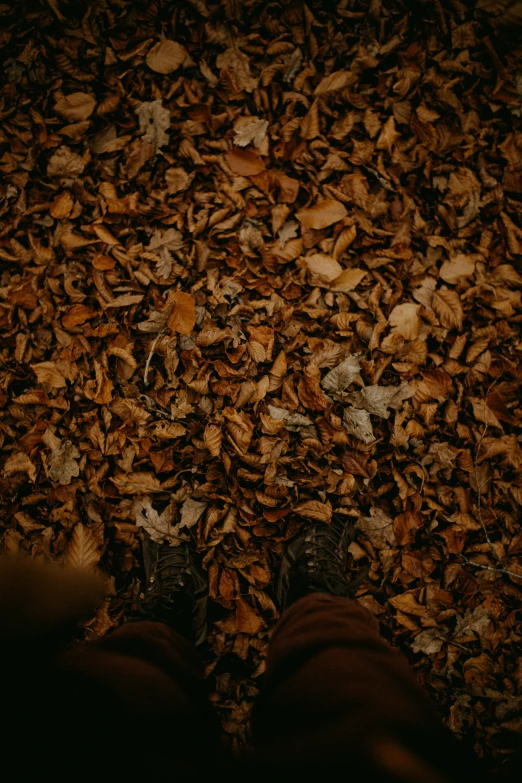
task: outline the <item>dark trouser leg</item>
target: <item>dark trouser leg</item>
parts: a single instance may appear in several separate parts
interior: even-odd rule
[[[261,766],[275,773],[287,770],[319,773],[327,768],[341,770],[353,780],[356,773],[370,774],[372,780],[395,780],[413,783],[480,779],[474,757],[463,751],[453,738],[440,724],[428,699],[416,681],[414,673],[400,654],[388,646],[381,638],[374,618],[356,601],[322,594],[314,594],[298,601],[287,610],[276,628],[270,644],[264,688],[255,709],[253,719],[254,740]]]
[[[105,753],[112,752],[131,760],[130,767],[137,774],[142,771],[169,776],[165,779],[175,781],[190,778],[207,765],[211,765],[219,734],[219,724],[211,709],[207,696],[202,662],[194,646],[174,630],[160,622],[130,622],[98,641],[77,646],[66,653],[59,662],[58,669],[64,676],[82,684],[83,699],[88,698],[89,687],[84,688],[85,683],[91,684],[99,704],[98,716],[111,715],[112,731],[105,744]],[[114,747],[115,735],[121,738],[124,747]]]

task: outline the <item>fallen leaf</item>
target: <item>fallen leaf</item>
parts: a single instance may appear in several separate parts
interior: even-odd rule
[[[192,182],[195,176],[195,172],[187,173],[183,168],[177,167],[166,169],[165,178],[167,186],[167,190],[169,194],[174,194],[186,190]]]
[[[464,316],[464,311],[457,292],[449,289],[434,290],[432,301],[432,306],[434,310],[439,317],[442,326],[450,329],[455,328],[461,330]]]
[[[356,268],[350,268],[342,271],[340,275],[333,280],[331,284],[331,290],[335,292],[347,292],[352,290],[357,287],[362,280],[363,280],[367,273],[367,271]]]
[[[71,538],[65,552],[65,562],[70,566],[74,568],[92,571],[98,563],[100,559],[99,545],[95,536],[91,528],[81,523],[77,523],[74,528]]]
[[[412,303],[406,303],[395,306],[389,316],[389,323],[393,330],[407,340],[415,340],[419,335],[421,325],[421,321],[418,313],[420,306]]]
[[[262,622],[261,619],[252,607],[241,597],[236,597],[236,604],[235,623],[238,632],[247,634],[252,636],[258,633],[262,626]]]
[[[348,434],[352,435],[366,444],[372,443],[375,439],[370,417],[369,413],[365,410],[349,407],[344,410],[343,417],[343,425]]]
[[[28,455],[24,452],[15,452],[8,457],[4,464],[3,469],[6,476],[9,476],[16,473],[26,473],[32,482],[36,481],[37,472],[36,467]]]
[[[56,102],[54,108],[57,113],[69,122],[79,122],[88,118],[93,112],[96,106],[96,101],[92,96],[86,93],[76,92],[64,96]]]
[[[344,391],[348,386],[352,384],[359,374],[360,369],[359,358],[355,355],[350,355],[344,361],[328,372],[322,380],[321,385],[327,392],[339,394]]]
[[[350,71],[337,71],[323,78],[314,91],[314,95],[322,95],[326,93],[343,89],[347,86],[354,83],[355,79],[354,74]]]
[[[140,129],[143,135],[142,139],[151,145],[152,154],[156,154],[159,149],[169,143],[169,135],[168,131],[171,123],[169,110],[163,107],[162,100],[156,100],[154,101],[141,103],[135,111],[138,116]]]
[[[370,510],[370,516],[362,516],[358,518],[355,527],[363,533],[377,549],[382,549],[396,545],[396,541],[393,526],[393,520],[378,507],[372,507]]]
[[[146,56],[146,63],[151,70],[161,74],[170,74],[179,68],[183,63],[187,56],[187,51],[183,45],[171,40],[165,39],[154,45],[149,51]]]
[[[458,284],[462,278],[466,278],[472,276],[475,270],[475,259],[471,256],[459,254],[442,264],[439,275],[445,282],[452,284]]]
[[[200,502],[188,497],[181,507],[181,519],[179,524],[179,528],[185,528],[189,529],[195,526],[205,511],[208,504],[205,502]]]
[[[74,201],[71,195],[68,191],[64,191],[55,197],[51,206],[50,211],[51,216],[56,219],[63,219],[69,216],[73,207]]]
[[[80,452],[70,440],[66,440],[61,443],[59,447],[48,455],[47,461],[49,477],[54,481],[64,485],[70,485],[72,479],[80,476],[80,468],[77,460],[80,458]]]
[[[82,156],[72,152],[68,147],[61,146],[50,158],[47,168],[47,176],[51,178],[56,177],[66,177],[75,178],[81,175],[85,169],[86,163]]]
[[[135,522],[138,527],[142,527],[153,541],[160,543],[167,541],[176,543],[179,539],[172,523],[174,516],[173,508],[169,505],[160,515],[154,508],[150,497],[143,497],[134,501],[132,508],[132,514]]]
[[[323,285],[327,285],[334,280],[339,277],[343,270],[340,264],[332,258],[323,254],[314,254],[306,258],[306,262],[308,269],[314,277],[318,277]]]
[[[300,516],[322,522],[330,522],[332,517],[332,507],[329,501],[323,502],[316,500],[309,500],[298,504],[294,508],[294,512]]]
[[[160,492],[162,491],[160,482],[156,475],[148,471],[136,472],[126,474],[118,474],[110,479],[123,494],[145,494],[149,492]]]
[[[359,391],[352,393],[349,398],[350,402],[358,408],[362,409],[380,417],[386,419],[390,416],[388,408],[399,409],[404,401],[414,396],[415,390],[409,386],[408,382],[404,382],[398,386],[381,386],[377,385],[365,387]]]
[[[181,291],[176,291],[168,297],[166,308],[172,307],[167,319],[167,325],[171,330],[182,334],[189,335],[192,331],[195,325],[196,316],[195,313],[195,303],[193,297],[188,293]]]
[[[228,165],[233,172],[241,176],[254,176],[264,171],[266,167],[260,155],[253,150],[247,149],[238,149],[235,146],[226,153],[225,158]]]
[[[59,388],[66,387],[67,383],[64,377],[58,370],[54,362],[48,361],[47,361],[31,365],[31,369],[35,372],[38,382],[45,384],[54,388]]]
[[[342,203],[333,199],[326,199],[317,203],[312,207],[302,210],[296,214],[296,217],[303,227],[311,229],[323,229],[343,219],[348,214],[346,209]]]
[[[235,135],[234,140],[234,144],[240,147],[244,147],[252,143],[255,147],[259,147],[265,138],[268,126],[268,120],[260,120],[258,117],[251,117],[247,118],[243,118],[240,124],[236,123],[234,130]]]

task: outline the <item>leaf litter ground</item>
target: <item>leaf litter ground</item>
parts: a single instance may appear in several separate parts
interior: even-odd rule
[[[143,528],[158,540],[190,537],[209,571],[213,623],[207,649],[208,671],[232,748],[245,743],[249,710],[259,686],[269,634],[278,616],[271,587],[284,543],[306,525],[341,511],[356,523],[357,537],[350,550],[355,565],[370,569],[357,597],[381,622],[385,635],[405,652],[453,732],[471,738],[478,752],[501,763],[516,749],[522,722],[522,658],[520,649],[522,450],[520,441],[522,188],[520,4],[509,0],[344,1],[277,4],[191,0],[184,3],[42,1],[0,5],[2,43],[0,233],[2,519],[4,548],[106,572],[111,598],[84,627],[87,640],[121,623],[141,590],[140,539]]]

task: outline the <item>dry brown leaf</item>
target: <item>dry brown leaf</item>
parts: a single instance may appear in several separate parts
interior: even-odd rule
[[[234,147],[226,153],[225,158],[228,165],[233,172],[241,176],[254,176],[260,174],[266,167],[262,159],[258,153],[250,149],[239,149]]]
[[[254,609],[241,597],[237,597],[236,602],[235,623],[238,632],[247,634],[251,636],[257,634],[263,624],[261,619]]]
[[[332,281],[339,277],[343,270],[340,264],[332,258],[323,254],[314,254],[306,258],[306,262],[308,269],[314,278],[318,278],[316,284],[326,286]]]
[[[189,294],[182,291],[176,291],[169,296],[166,305],[167,310],[171,307],[167,320],[167,325],[171,330],[182,334],[189,335],[194,328],[196,319],[194,298]]]
[[[5,475],[8,476],[19,472],[26,473],[31,481],[36,481],[37,472],[36,467],[28,455],[24,452],[15,452],[8,457],[3,468]]]
[[[294,508],[294,512],[300,516],[310,519],[325,523],[330,522],[332,517],[332,507],[329,501],[323,502],[316,500],[309,500],[297,504]]]
[[[393,527],[393,519],[384,513],[380,508],[372,507],[370,510],[370,517],[360,516],[356,523],[356,528],[365,534],[374,546],[378,549],[385,549],[391,546],[395,546],[397,544]]]
[[[347,86],[354,83],[356,80],[355,74],[350,71],[337,71],[323,78],[314,91],[314,95],[322,95],[331,92],[343,89]]]
[[[388,119],[383,127],[376,144],[376,148],[387,150],[390,152],[394,144],[400,136],[400,134],[395,127],[395,120],[392,114]]]
[[[68,565],[74,568],[88,570],[93,570],[99,562],[101,554],[99,548],[98,541],[91,528],[81,523],[77,523],[74,528],[71,538],[65,552],[65,560]]]
[[[183,63],[187,55],[187,51],[183,45],[171,40],[166,39],[159,42],[150,49],[146,57],[146,62],[149,68],[157,73],[164,74],[169,74],[178,69]]]
[[[31,365],[31,369],[35,372],[38,382],[49,385],[53,388],[61,388],[66,386],[67,384],[66,380],[57,368],[54,362],[48,361]]]
[[[69,122],[79,122],[87,119],[92,113],[96,106],[96,101],[92,96],[86,93],[76,92],[64,96],[56,102],[54,108],[57,113]]]
[[[366,271],[358,268],[350,268],[342,271],[340,275],[332,281],[330,288],[335,292],[347,292],[352,290],[357,287],[362,280],[363,280],[367,273]]]
[[[96,315],[95,311],[83,304],[75,304],[68,308],[62,317],[62,324],[65,330],[73,329],[91,319]]]
[[[110,479],[123,494],[144,494],[152,492],[160,492],[162,491],[160,482],[156,475],[150,472],[144,471],[125,474],[116,475]]]
[[[463,323],[464,313],[463,308],[458,295],[456,291],[450,290],[445,288],[434,292],[432,300],[432,308],[439,317],[442,326],[450,329],[454,328],[461,329]]]
[[[165,178],[167,186],[167,190],[169,194],[174,194],[186,190],[192,182],[195,176],[195,172],[188,173],[182,168],[177,167],[173,168],[169,168],[165,173]]]
[[[50,158],[47,169],[47,174],[49,178],[58,177],[68,177],[75,178],[81,175],[85,169],[86,163],[83,157],[71,151],[68,147],[62,146]]]
[[[68,191],[64,191],[55,197],[51,206],[50,211],[51,216],[56,219],[63,219],[69,216],[73,207],[74,201],[71,195]]]
[[[394,307],[389,316],[389,323],[393,330],[407,340],[414,340],[418,337],[421,325],[421,321],[419,317],[419,312],[420,306],[412,303],[405,303]]]
[[[328,400],[320,386],[321,376],[320,370],[314,362],[305,367],[303,377],[299,379],[298,388],[298,392],[299,398],[303,406],[311,410],[325,410],[328,406]]]
[[[297,213],[296,217],[300,222],[303,227],[313,229],[323,229],[343,219],[348,214],[346,209],[342,203],[333,199],[326,199],[317,203],[313,206]]]
[[[218,457],[221,451],[222,435],[221,429],[216,425],[210,424],[205,427],[204,434],[204,441],[205,445],[213,457]]]
[[[473,256],[458,254],[442,264],[439,275],[445,282],[456,285],[464,278],[472,276],[475,270],[475,259]]]

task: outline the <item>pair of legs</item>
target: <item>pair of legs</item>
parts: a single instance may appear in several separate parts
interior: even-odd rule
[[[473,756],[465,752],[442,726],[404,658],[381,639],[375,620],[356,600],[317,592],[297,600],[284,613],[271,639],[263,688],[253,712],[253,740],[256,758],[250,777],[288,778],[288,773],[324,773],[329,770],[341,772],[346,780],[357,780],[362,773],[370,780],[397,781],[404,783],[481,780]],[[126,624],[99,641],[71,649],[58,661],[61,674],[69,679],[71,692],[81,683],[80,702],[93,698],[97,703],[86,712],[94,727],[107,731],[106,754],[116,754],[115,769],[121,773],[124,762],[132,761],[128,774],[143,779],[144,773],[161,781],[205,778],[215,762],[215,752],[219,739],[219,724],[209,705],[203,675],[203,664],[195,647],[173,628],[161,622],[139,621]]]

